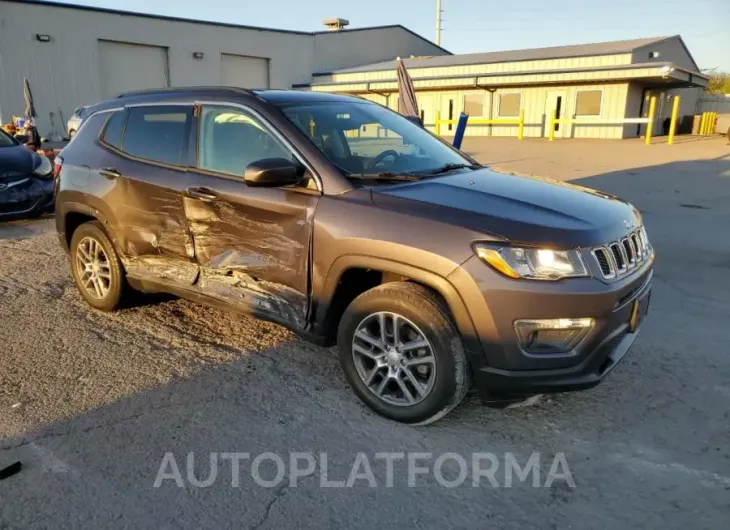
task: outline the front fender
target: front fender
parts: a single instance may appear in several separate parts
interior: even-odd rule
[[[442,297],[446,301],[474,368],[484,365],[484,352],[471,317],[461,296],[453,285],[444,277],[413,265],[378,257],[350,254],[336,259],[330,268],[320,292],[314,293],[314,298],[317,302],[317,308],[312,326],[312,333],[324,332],[327,328],[328,316],[337,287],[344,273],[349,269],[355,268],[376,270],[405,277],[424,285],[439,293]]]

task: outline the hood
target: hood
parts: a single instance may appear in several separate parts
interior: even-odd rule
[[[9,147],[0,147],[0,182],[10,181],[14,180],[18,177],[28,176],[39,164],[38,155],[23,145]]]
[[[485,168],[478,170],[398,185],[372,188],[373,201],[381,206],[462,226],[471,230],[517,243],[540,244],[561,248],[595,245],[618,239],[641,223],[640,215],[630,204],[614,196],[579,186],[536,177],[515,176]]]

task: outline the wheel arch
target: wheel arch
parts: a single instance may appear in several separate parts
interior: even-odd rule
[[[78,227],[87,222],[94,221],[99,221],[106,227],[107,221],[101,212],[83,203],[68,202],[63,204],[63,208],[58,208],[56,219],[57,230],[61,244],[67,252],[70,250],[70,245],[73,234]]]
[[[332,344],[336,335],[337,324],[346,307],[354,297],[343,280],[347,281],[351,271],[359,271],[360,279],[365,279],[354,291],[356,296],[378,285],[392,281],[410,281],[421,285],[437,293],[443,300],[452,315],[470,360],[480,365],[484,363],[483,349],[470,315],[463,300],[453,285],[445,278],[439,275],[412,265],[372,256],[346,255],[337,259],[331,267],[320,292],[314,294],[315,310],[312,326],[313,333],[324,337],[325,343]],[[344,289],[352,298],[348,296],[342,297]]]

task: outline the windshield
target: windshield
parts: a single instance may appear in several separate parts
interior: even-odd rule
[[[363,178],[381,176],[408,175],[412,178],[437,173],[444,168],[453,169],[469,166],[473,163],[423,129],[393,111],[375,104],[357,101],[340,101],[336,102],[315,102],[287,104],[280,106],[283,112],[346,176]]]
[[[5,147],[12,147],[18,145],[17,142],[4,131],[0,129],[0,148]]]

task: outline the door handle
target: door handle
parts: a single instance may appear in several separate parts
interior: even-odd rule
[[[218,200],[218,195],[214,191],[204,187],[190,187],[185,190],[187,196],[196,199],[200,200],[204,202],[212,202]]]
[[[122,175],[117,169],[109,167],[107,167],[99,170],[99,174],[108,179],[115,179],[121,177]]]

